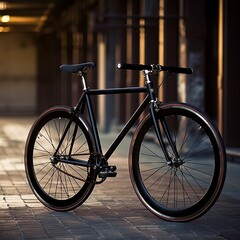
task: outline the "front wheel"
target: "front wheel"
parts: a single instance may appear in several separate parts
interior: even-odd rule
[[[94,147],[90,131],[87,127],[87,123],[80,117],[74,116],[70,127],[66,130],[69,122],[72,117],[70,113],[70,109],[66,107],[55,107],[48,110],[40,116],[38,120],[34,123],[29,133],[25,149],[25,167],[27,178],[32,189],[38,199],[46,206],[51,209],[59,211],[66,211],[74,209],[85,201],[94,188],[94,183],[96,178],[94,170],[88,166],[90,155],[94,151]],[[71,164],[57,160],[60,159],[75,159],[76,164]],[[65,136],[57,152],[57,157],[54,158],[54,155],[65,131],[67,131]],[[79,165],[77,159],[80,159],[82,165]]]
[[[149,114],[141,123],[134,134],[131,144],[129,158],[129,167],[131,180],[136,193],[143,204],[153,213],[159,217],[166,220],[183,222],[192,220],[200,216],[210,209],[217,199],[224,184],[226,168],[226,160],[225,149],[220,135],[218,131],[202,113],[185,104],[170,104],[163,105],[161,109],[156,115],[165,146],[172,161],[166,161],[162,150],[157,139],[152,119]],[[160,123],[160,117],[166,121],[172,141],[179,155],[179,159],[175,159],[172,149],[168,143],[167,138]]]

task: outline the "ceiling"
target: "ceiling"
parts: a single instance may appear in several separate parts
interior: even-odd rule
[[[40,32],[44,24],[47,20],[51,11],[54,7],[57,0],[16,0],[2,1],[0,0],[0,33],[3,32]]]

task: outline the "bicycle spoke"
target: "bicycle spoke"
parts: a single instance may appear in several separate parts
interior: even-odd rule
[[[200,206],[205,204],[203,199],[206,198],[210,201],[212,201],[210,189],[213,183],[213,178],[217,177],[215,175],[216,161],[215,150],[218,146],[212,144],[213,137],[209,133],[208,126],[202,124],[202,120],[196,121],[190,117],[191,116],[186,110],[186,115],[182,115],[185,111],[177,109],[180,114],[166,114],[164,120],[168,129],[170,137],[179,157],[176,157],[161,124],[161,120],[158,120],[159,127],[162,135],[163,142],[169,155],[169,159],[165,159],[163,151],[158,143],[157,136],[150,120],[138,133],[140,138],[135,143],[138,154],[132,153],[133,169],[131,173],[134,181],[138,182],[135,186],[139,190],[135,192],[140,195],[140,199],[144,199],[143,202],[150,210],[153,208],[157,211],[164,211],[168,220],[168,215],[183,214],[188,213],[188,209],[196,206]],[[195,120],[199,120],[197,116]]]
[[[86,167],[59,162],[58,161],[62,155],[63,158],[72,158],[70,156],[81,157],[81,161],[88,161],[90,154],[89,144],[80,127],[73,122],[67,130],[69,119],[62,117],[56,117],[44,124],[37,134],[35,143],[33,149],[33,165],[35,177],[41,190],[52,198],[60,200],[63,200],[71,198],[77,194],[82,188],[87,181],[88,183],[89,169]],[[54,159],[53,156],[62,137],[65,131],[67,131],[58,152],[58,158]],[[71,148],[71,155],[67,155]]]

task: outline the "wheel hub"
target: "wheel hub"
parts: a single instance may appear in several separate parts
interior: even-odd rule
[[[53,165],[56,165],[59,161],[57,156],[52,156],[51,158],[50,156],[50,160]]]
[[[178,168],[185,163],[182,159],[178,158],[172,158],[174,159],[170,159],[172,160],[168,162],[168,165],[172,167]]]

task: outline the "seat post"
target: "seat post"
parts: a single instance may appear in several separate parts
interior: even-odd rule
[[[84,93],[87,89],[87,86],[85,77],[86,75],[86,73],[82,71],[79,71],[78,74],[81,78],[83,89]]]

